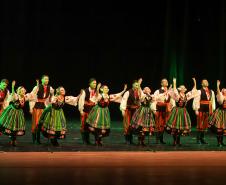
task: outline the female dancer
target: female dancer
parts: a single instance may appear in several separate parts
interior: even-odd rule
[[[226,132],[226,90],[224,87],[220,92],[220,82],[218,79],[217,84],[217,100],[220,106],[216,109],[212,115],[210,116],[209,121],[210,126],[212,126],[213,130],[217,133],[217,137],[218,147],[225,146],[225,145],[223,142],[223,135],[225,135],[226,134],[225,130]]]
[[[99,83],[97,87],[97,91],[96,96],[98,101],[97,105],[94,106],[88,116],[87,121],[87,122],[89,125],[88,127],[90,131],[95,137],[95,142],[97,146],[102,146],[102,140],[101,142],[102,137],[105,137],[109,135],[110,131],[110,122],[111,124],[109,108],[108,107],[110,102],[116,102],[120,103],[123,94],[126,90],[127,89],[127,85],[124,86],[124,90],[121,92],[117,94],[108,94],[109,90],[108,86],[106,85],[102,85]],[[100,90],[100,94],[99,92]]]
[[[154,115],[153,111],[151,107],[151,103],[153,102],[154,98],[154,96],[150,94],[151,92],[150,88],[149,87],[145,87],[143,90],[144,96],[142,96],[141,102],[141,106],[136,110],[132,117],[131,124],[131,128],[132,126],[133,133],[138,135],[139,145],[146,146],[144,142],[146,136],[150,134],[151,135],[153,134],[155,126],[155,122]]]
[[[172,110],[169,118],[166,125],[166,130],[169,134],[173,135],[174,142],[173,143],[174,146],[178,145],[181,146],[180,137],[182,135],[187,135],[191,130],[191,122],[190,117],[186,109],[186,105],[188,101],[196,96],[197,92],[196,86],[196,82],[195,78],[193,78],[194,86],[192,90],[192,91],[189,92],[185,94],[185,93],[187,90],[184,85],[178,86],[180,87],[176,89],[176,80],[174,77],[173,82],[173,88],[170,93],[171,93],[171,97],[176,101],[176,105]]]
[[[78,100],[79,96],[75,97],[71,96],[65,96],[65,91],[64,87],[61,86],[56,89],[56,93],[54,97],[53,95],[51,99],[51,104],[46,108],[44,110],[40,118],[38,126],[39,129],[46,138],[50,138],[53,146],[59,146],[57,139],[61,139],[65,138],[67,129],[66,128],[66,119],[64,114],[63,107],[65,103],[75,106],[77,105]]]
[[[36,95],[37,92],[34,91],[34,94],[30,93],[26,94],[26,90],[23,86],[19,86],[15,94],[14,90],[15,84],[17,82],[13,81],[12,84],[12,92],[9,97],[8,102],[9,100],[10,104],[2,113],[0,117],[0,131],[5,134],[10,136],[12,146],[16,146],[16,137],[19,136],[23,136],[25,133],[25,121],[23,109],[25,102],[29,100],[29,101],[34,99]],[[38,80],[37,82],[37,86],[39,84]]]

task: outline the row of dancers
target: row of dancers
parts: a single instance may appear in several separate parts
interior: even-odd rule
[[[54,90],[49,84],[49,75],[43,75],[40,82],[36,79],[36,85],[30,93],[26,93],[26,89],[21,85],[15,90],[16,81],[11,82],[12,87],[11,94],[8,88],[9,83],[7,79],[2,79],[0,83],[0,132],[9,136],[11,141],[12,146],[16,146],[16,137],[25,135],[26,126],[23,108],[27,100],[29,103],[30,112],[32,115],[32,125],[31,130],[33,143],[41,144],[40,137],[41,133],[51,141],[52,145],[59,146],[58,139],[64,139],[67,132],[66,120],[63,109],[64,104],[66,103],[75,107],[77,106],[80,113],[81,123],[80,131],[83,143],[90,144],[90,134],[94,135],[96,145],[102,146],[102,138],[109,136],[111,124],[110,112],[108,107],[111,102],[119,103],[123,118],[123,124],[125,140],[126,144],[134,144],[133,135],[138,135],[138,145],[146,146],[145,141],[145,137],[149,135],[156,135],[156,143],[165,144],[164,137],[164,132],[171,134],[173,138],[173,146],[181,145],[180,137],[188,135],[191,131],[191,122],[189,114],[186,109],[187,102],[193,98],[193,109],[197,117],[197,143],[203,144],[207,144],[204,137],[205,133],[209,128],[216,133],[217,141],[218,146],[224,146],[223,139],[226,126],[226,89],[220,90],[220,80],[217,81],[217,101],[220,105],[216,110],[215,95],[213,90],[209,89],[209,85],[207,80],[203,79],[201,83],[202,88],[197,90],[195,77],[193,78],[194,88],[188,92],[184,85],[177,86],[175,77],[173,80],[173,86],[168,87],[168,83],[167,79],[161,79],[161,88],[157,90],[152,94],[149,87],[142,88],[142,79],[134,80],[131,87],[128,91],[126,84],[121,92],[114,94],[109,94],[109,89],[107,85],[99,83],[97,85],[97,81],[94,77],[89,80],[89,87],[82,89],[80,93],[76,96],[66,96],[65,88],[61,86]]]

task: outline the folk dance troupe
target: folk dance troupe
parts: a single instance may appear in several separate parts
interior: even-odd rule
[[[216,135],[217,146],[221,147],[226,145],[223,142],[223,138],[226,133],[226,88],[220,89],[220,80],[216,81],[216,99],[214,91],[209,88],[209,84],[207,79],[201,80],[201,89],[197,89],[196,79],[192,78],[194,86],[189,92],[184,84],[177,87],[176,78],[173,79],[173,86],[168,87],[168,80],[164,78],[161,81],[160,88],[152,93],[150,86],[142,87],[142,78],[133,81],[130,89],[127,90],[127,84],[124,84],[124,88],[120,92],[113,94],[109,93],[111,88],[106,84],[102,84],[92,77],[88,83],[88,87],[81,90],[76,96],[66,95],[66,91],[64,87],[60,86],[55,89],[49,84],[49,76],[44,74],[39,82],[38,78],[33,89],[29,94],[24,86],[19,86],[15,89],[17,83],[13,80],[10,84],[7,79],[2,79],[0,83],[0,135],[8,135],[10,145],[17,146],[17,137],[24,136],[28,131],[26,129],[26,119],[24,113],[26,101],[29,105],[29,111],[31,114],[31,140],[33,144],[42,144],[40,134],[49,139],[53,146],[59,146],[58,139],[64,139],[68,131],[67,124],[63,108],[65,104],[71,105],[71,108],[77,108],[80,114],[80,131],[83,144],[91,145],[90,134],[94,137],[95,145],[102,146],[104,138],[110,135],[111,131],[111,115],[109,107],[110,103],[116,103],[121,111],[123,132],[126,144],[130,145],[147,146],[146,139],[155,136],[155,143],[165,146],[164,133],[172,135],[172,146],[181,146],[181,136],[188,136],[191,132],[191,121],[190,116],[187,110],[187,101],[193,100],[192,107],[196,116],[196,129],[197,133],[196,142],[199,144],[208,144],[205,138],[205,133],[209,130]],[[136,135],[137,141],[133,140]],[[216,100],[218,105],[216,108]]]

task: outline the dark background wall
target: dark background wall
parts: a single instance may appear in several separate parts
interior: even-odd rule
[[[16,2],[2,1],[1,6],[1,39],[0,78],[17,79],[17,85],[24,85],[30,92],[35,84],[35,79],[46,73],[50,76],[50,84],[55,88],[60,85],[64,86],[69,94],[77,95],[81,88],[87,87],[89,77],[95,77],[100,82],[108,84],[112,93],[120,91],[125,83],[131,84],[132,79],[143,78],[143,86],[149,85],[153,91],[159,88],[161,78],[166,77],[172,83],[173,76],[177,77],[178,85],[183,83],[190,89],[192,85],[192,76],[196,77],[199,85],[202,78],[208,78],[211,87],[215,90],[217,78],[222,81],[222,86],[226,84],[224,79],[225,55],[225,16],[226,10],[224,0],[219,0],[210,2],[187,0],[182,1],[178,0],[154,1],[149,4],[138,1],[127,3],[97,2],[78,2],[70,3],[63,1],[50,2],[46,1],[25,1],[21,0]],[[112,105],[112,119],[120,118],[120,113],[117,105]],[[78,116],[78,112],[66,106],[66,114],[72,116]]]

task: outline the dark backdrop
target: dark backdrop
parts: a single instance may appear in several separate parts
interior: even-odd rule
[[[159,88],[161,78],[167,77],[171,84],[173,75],[178,78],[178,85],[183,83],[190,89],[192,85],[192,76],[196,77],[199,85],[202,78],[207,78],[215,91],[216,82],[219,78],[224,86],[225,32],[225,14],[226,10],[224,0],[219,0],[207,2],[203,1],[183,0],[150,1],[146,3],[140,1],[125,3],[118,3],[93,1],[92,3],[75,1],[71,3],[64,1],[26,1],[22,0],[15,2],[6,0],[1,2],[1,45],[0,74],[1,78],[16,79],[18,85],[24,85],[30,92],[35,84],[35,79],[46,73],[50,76],[50,84],[55,88],[60,85],[64,86],[69,94],[77,95],[81,88],[87,87],[89,77],[95,77],[100,82],[108,84],[112,93],[120,91],[125,83],[131,84],[132,79],[143,78],[143,86],[149,85],[153,91]],[[112,119],[120,118],[120,113],[117,105],[112,105]],[[78,112],[66,106],[66,114],[78,116]]]

